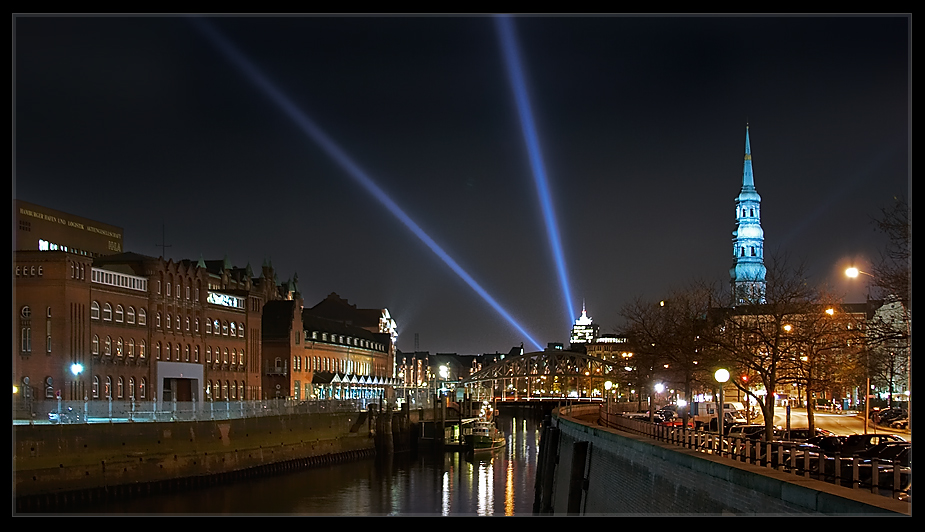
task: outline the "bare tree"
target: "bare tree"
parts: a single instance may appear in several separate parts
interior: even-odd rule
[[[807,280],[805,268],[801,266],[791,270],[785,259],[771,259],[767,272],[765,294],[752,294],[754,300],[733,308],[719,310],[711,340],[734,375],[750,375],[748,384],[737,378],[732,380],[735,386],[754,399],[763,413],[767,440],[773,439],[773,425],[776,393],[779,386],[791,378],[806,340],[793,335],[795,328],[809,315],[817,311],[821,300],[820,294]],[[765,393],[760,393],[755,384],[756,379]]]
[[[804,313],[796,316],[784,328],[797,351],[796,358],[791,360],[787,371],[782,374],[777,383],[783,384],[787,383],[796,385],[805,391],[808,428],[814,430],[814,411],[817,399],[825,398],[832,399],[835,390],[841,390],[843,381],[849,374],[841,369],[854,367],[862,351],[864,314],[863,307],[859,314],[855,308],[839,304],[832,295],[821,295],[818,301]]]
[[[671,291],[667,298],[658,302],[647,301],[639,299],[624,307],[621,313],[629,325],[628,332],[635,341],[643,370],[648,370],[645,385],[651,388],[657,378],[677,388],[682,388],[685,399],[690,402],[696,385],[713,383],[706,377],[712,373],[709,344],[704,342],[700,336],[710,329],[708,321],[715,291],[713,287],[703,282],[696,282],[686,288]],[[680,411],[686,425],[689,417],[689,409]]]

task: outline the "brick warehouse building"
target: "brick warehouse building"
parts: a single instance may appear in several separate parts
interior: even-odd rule
[[[222,260],[211,263],[167,260],[130,253],[91,258],[62,251],[17,251],[14,311],[19,321],[19,333],[14,340],[14,371],[17,384],[37,399],[60,397],[70,400],[89,399],[188,401],[261,398],[261,315],[264,302],[277,296],[269,266],[258,279],[251,279],[249,269],[235,269]],[[76,376],[69,370],[74,363],[82,365],[82,372]]]
[[[268,302],[263,313],[264,386],[267,397],[290,397],[296,400],[306,400],[330,398],[332,379],[337,376],[382,382],[391,377],[394,358],[394,344],[389,326],[394,326],[387,309],[357,309],[334,294],[311,309],[303,308],[301,296],[294,287],[290,298]],[[326,302],[334,303],[339,312],[330,312],[338,318],[317,315],[324,311]]]
[[[121,247],[122,229],[23,202],[17,202],[17,249],[14,255],[14,385],[20,390],[18,398],[81,400],[119,400],[196,401],[270,398],[274,397],[311,398],[314,373],[346,372],[384,378],[392,375],[395,324],[385,309],[359,309],[338,298],[332,300],[343,313],[333,320],[318,316],[291,300],[298,295],[292,282],[277,286],[272,265],[264,264],[256,278],[250,268],[233,267],[227,260],[208,261],[174,260],[127,253],[106,254]],[[262,332],[267,323],[271,330],[299,330],[291,342],[313,348],[295,355],[288,347],[282,364],[276,364],[277,353],[265,358],[263,345],[273,346],[273,339]],[[289,304],[292,316],[279,317],[275,311],[266,320],[263,312],[275,309],[277,304]],[[281,366],[288,367],[282,394],[276,392]],[[77,363],[82,370],[76,374],[70,370]]]

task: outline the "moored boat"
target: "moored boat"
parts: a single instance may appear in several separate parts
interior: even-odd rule
[[[467,450],[475,452],[478,451],[488,451],[502,448],[506,442],[504,435],[489,421],[478,421],[473,424],[471,431],[465,435],[465,443]]]

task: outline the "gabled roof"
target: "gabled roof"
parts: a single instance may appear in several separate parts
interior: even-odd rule
[[[347,300],[342,298],[336,293],[332,292],[322,301],[307,311],[311,315],[338,321],[364,328],[378,330],[379,326],[379,321],[382,315],[382,309],[358,309],[355,304],[350,304]]]

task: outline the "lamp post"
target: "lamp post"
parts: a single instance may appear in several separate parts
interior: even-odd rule
[[[727,369],[721,368],[715,371],[714,378],[719,384],[718,402],[717,407],[718,431],[721,438],[724,433],[723,421],[724,423],[724,400],[723,396],[724,392],[723,388],[725,384],[729,379],[730,375]]]
[[[606,403],[605,401],[606,408],[606,412],[609,416],[610,410],[610,406],[611,390],[613,386],[613,382],[609,380],[605,381],[604,385],[606,396]]]
[[[912,418],[911,377],[911,318],[905,305],[901,301],[903,312],[903,321],[905,322],[907,338],[907,404],[908,428],[911,434],[912,426]],[[864,433],[867,434],[869,417],[870,381],[869,356],[869,351],[867,351],[868,362],[867,367],[867,387],[865,393],[865,408]],[[875,275],[862,271],[855,267],[850,267],[845,270],[846,277],[855,278],[862,274],[867,276],[872,279],[876,279]],[[871,299],[868,292],[868,300]]]

